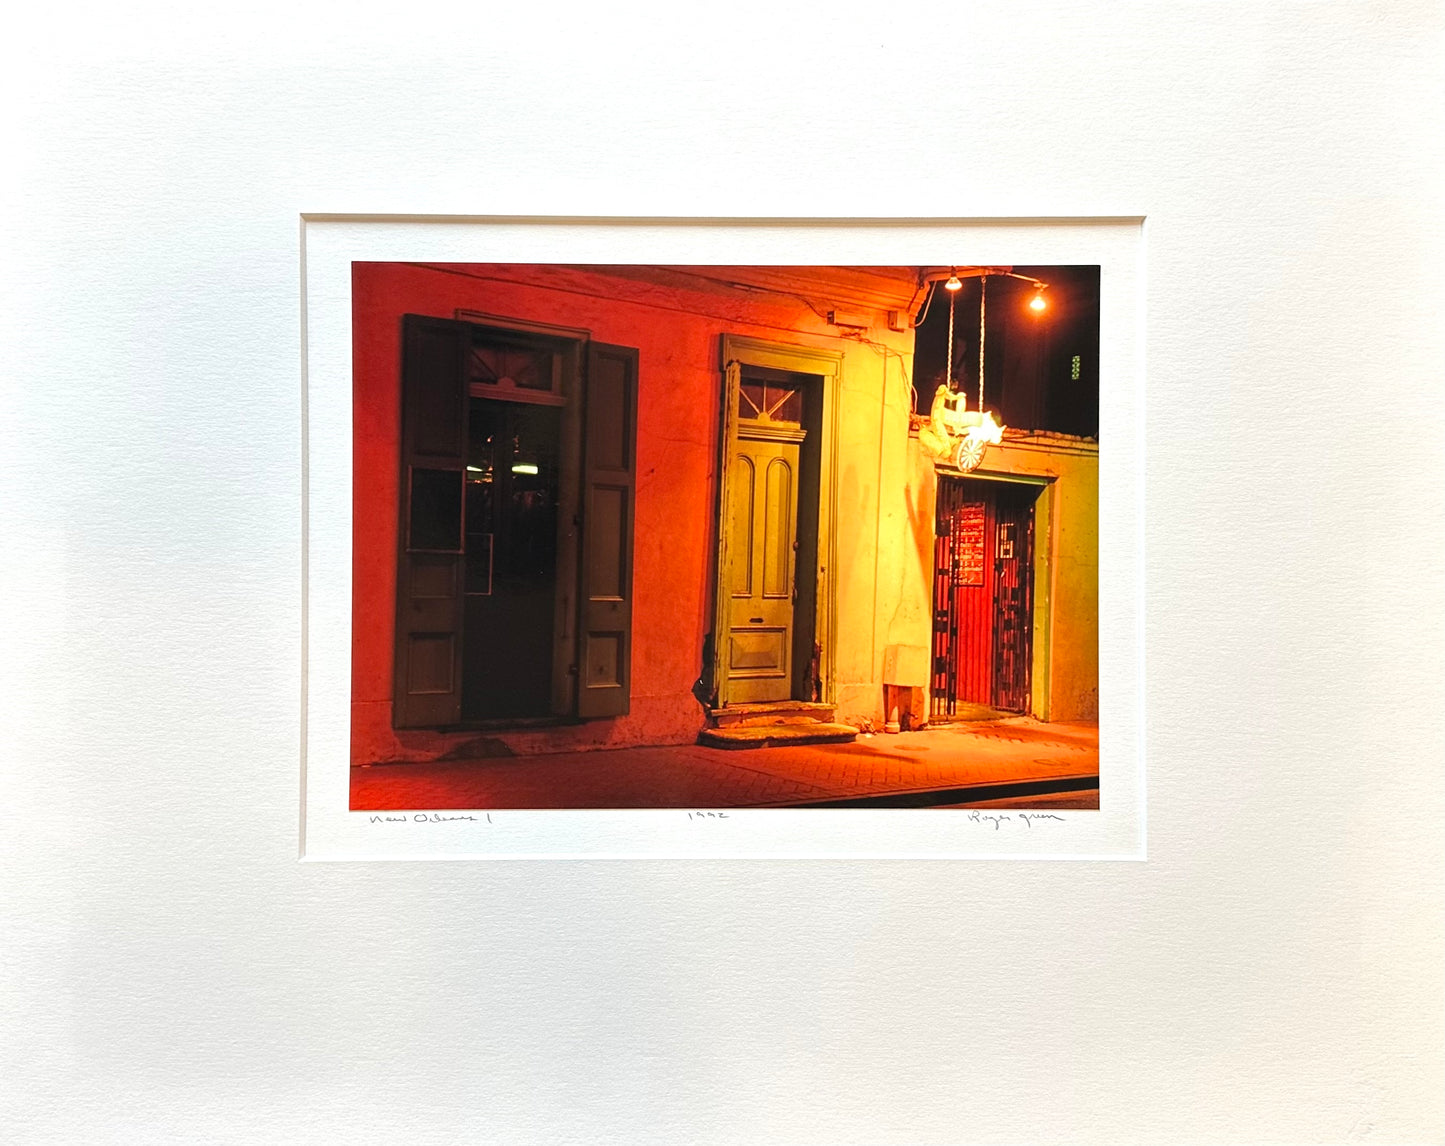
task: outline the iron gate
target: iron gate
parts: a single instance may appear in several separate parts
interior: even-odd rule
[[[1031,696],[1033,517],[1034,488],[1005,483],[941,477],[937,489],[930,716],[938,720],[956,715],[961,704],[979,705],[1017,712],[1029,711]]]

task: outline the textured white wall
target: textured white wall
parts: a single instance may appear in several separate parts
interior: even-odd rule
[[[1412,2],[1041,3],[1032,5],[732,6],[724,13],[595,5],[560,18],[534,7],[249,6],[206,15],[186,5],[68,6],[9,27],[0,52],[4,375],[0,375],[4,924],[3,1127],[18,1142],[1440,1142],[1441,1005],[1442,463],[1439,6]],[[919,216],[1147,215],[1149,855],[1148,863],[672,862],[297,864],[300,624],[299,212]]]

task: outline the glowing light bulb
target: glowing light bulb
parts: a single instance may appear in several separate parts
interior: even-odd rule
[[[1046,303],[1041,289],[1032,299],[1028,305],[1034,312],[1042,312],[1046,307]]]
[[[944,284],[946,290],[951,291],[957,291],[961,289],[962,283],[956,274],[953,274]]]

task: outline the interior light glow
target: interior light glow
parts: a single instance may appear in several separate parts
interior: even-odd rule
[[[515,474],[536,475],[540,472],[538,465],[527,463],[519,463],[511,466],[511,472]]]
[[[469,472],[484,472],[480,467],[468,465],[465,469]]]

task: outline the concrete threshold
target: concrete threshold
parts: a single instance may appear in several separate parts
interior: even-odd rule
[[[698,743],[710,747],[737,750],[794,745],[809,745],[851,742],[857,738],[858,730],[852,726],[814,721],[798,721],[786,723],[759,725],[743,725],[705,729],[699,734]]]

